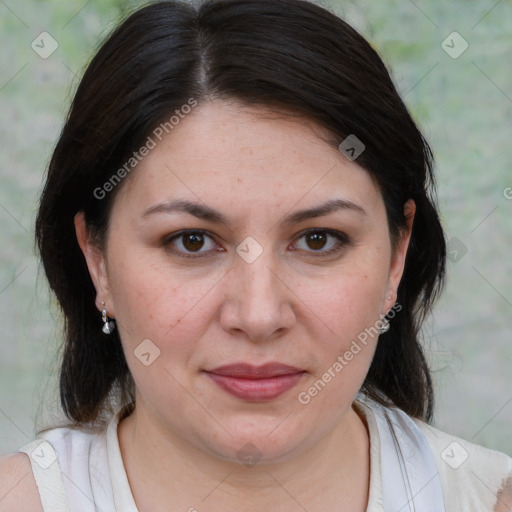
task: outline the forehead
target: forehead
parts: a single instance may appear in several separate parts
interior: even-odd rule
[[[161,201],[184,197],[206,202],[218,209],[225,209],[235,203],[251,207],[262,207],[272,201],[276,204],[306,201],[312,203],[331,198],[334,194],[369,207],[380,195],[367,171],[345,157],[337,148],[332,135],[309,119],[271,111],[262,107],[247,107],[234,102],[215,101],[200,104],[160,139],[138,165],[119,194],[121,201],[129,201],[138,211]]]

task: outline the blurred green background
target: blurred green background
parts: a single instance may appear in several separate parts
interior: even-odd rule
[[[424,331],[425,346],[433,368],[437,392],[436,427],[471,441],[512,454],[512,261],[510,254],[512,247],[512,5],[510,0],[436,0],[356,1],[327,0],[319,2],[347,19],[368,38],[390,68],[396,84],[434,150],[437,159],[438,193],[443,222],[449,239],[448,285]],[[0,321],[2,326],[0,368],[0,453],[11,451],[28,441],[57,407],[56,377],[61,336],[58,309],[50,296],[33,246],[33,226],[43,174],[83,68],[102,38],[113,28],[122,13],[144,2],[103,0],[37,1],[0,0]],[[59,44],[53,55],[42,59],[30,45],[43,32],[48,32]]]

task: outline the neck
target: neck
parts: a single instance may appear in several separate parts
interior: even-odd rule
[[[118,433],[121,451],[134,498],[140,510],[168,511],[171,504],[174,510],[196,512],[243,510],[249,512],[270,509],[274,511],[307,510],[311,512],[326,510],[364,511],[368,502],[369,484],[369,436],[365,419],[350,408],[331,431],[319,442],[286,461],[270,464],[245,465],[225,460],[195,446],[161,426],[144,408],[138,406],[131,415],[120,422]]]

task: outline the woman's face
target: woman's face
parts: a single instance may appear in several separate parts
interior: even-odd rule
[[[264,115],[261,108],[256,111],[233,103],[218,101],[200,104],[154,147],[121,186],[112,209],[105,252],[99,253],[86,243],[78,216],[76,229],[98,292],[97,307],[104,299],[109,316],[115,318],[129,366],[137,386],[137,409],[151,416],[161,428],[212,454],[235,461],[252,450],[265,460],[284,460],[318,442],[346,415],[367,373],[377,342],[375,327],[395,301],[409,236],[392,252],[383,198],[366,171],[323,140],[319,128],[304,120]],[[258,366],[276,362],[296,369],[270,368],[267,374],[258,374]],[[223,374],[219,367],[242,363],[253,366],[233,368]]]

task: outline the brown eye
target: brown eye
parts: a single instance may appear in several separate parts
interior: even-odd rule
[[[346,246],[352,245],[348,236],[341,232],[324,229],[316,229],[307,231],[300,236],[295,244],[295,248],[310,254],[317,253],[319,254],[314,254],[318,256],[330,255],[340,251]]]
[[[310,248],[314,250],[318,250],[323,249],[327,242],[327,235],[322,232],[311,232],[306,235],[307,244]]]
[[[197,233],[183,235],[183,245],[185,249],[192,252],[200,250],[204,244],[204,235]]]
[[[176,233],[163,240],[163,245],[167,247],[178,255],[186,258],[205,257],[213,255],[213,252],[222,250],[222,248],[218,247],[212,237],[205,232],[194,230],[189,230]]]

